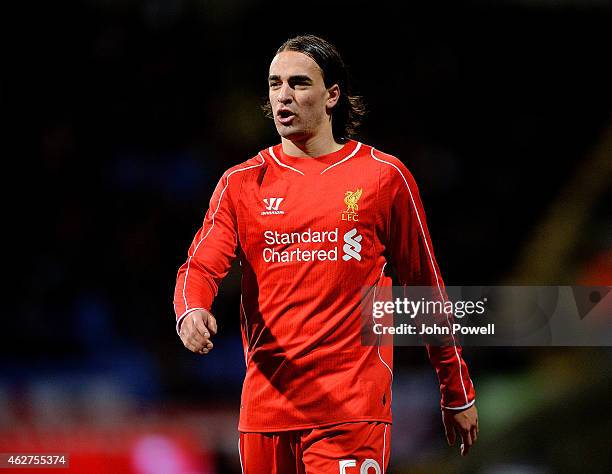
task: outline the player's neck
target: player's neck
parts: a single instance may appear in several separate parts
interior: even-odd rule
[[[340,150],[344,145],[336,142],[331,132],[329,135],[317,135],[304,140],[290,140],[282,137],[282,147],[285,154],[298,157],[317,157],[329,154]]]

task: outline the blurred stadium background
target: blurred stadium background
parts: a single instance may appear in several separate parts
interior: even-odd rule
[[[290,35],[307,32],[320,34],[338,46],[371,110],[359,138],[403,159],[420,186],[439,263],[448,285],[554,284],[612,284],[612,118],[610,61],[612,4],[594,0],[542,0],[400,3],[349,1],[286,2],[219,0],[89,0],[48,2],[8,2],[2,6],[2,71],[0,87],[3,130],[5,314],[0,338],[0,452],[49,450],[70,453],[73,473],[238,473],[237,416],[243,367],[238,318],[239,273],[234,270],[225,282],[214,308],[221,326],[214,352],[203,359],[186,351],[175,333],[171,299],[176,272],[201,221],[212,190],[224,169],[279,141],[273,125],[258,109],[266,95],[266,70],[276,48]],[[464,350],[477,388],[482,434],[470,458],[462,459],[444,443],[434,374],[421,348],[396,349],[392,472],[464,472],[495,473],[610,472],[612,352],[609,348],[471,348]]]

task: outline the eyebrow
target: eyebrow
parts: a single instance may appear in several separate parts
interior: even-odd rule
[[[312,79],[307,75],[294,75],[289,77],[288,81],[291,82],[303,82],[312,83]],[[270,75],[268,79],[268,81],[276,81],[280,80],[280,76],[278,75]]]

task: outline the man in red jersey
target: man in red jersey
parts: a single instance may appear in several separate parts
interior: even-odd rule
[[[219,285],[236,257],[240,259],[243,273],[240,309],[246,371],[240,406],[240,460],[244,473],[383,473],[388,465],[390,449],[391,397],[393,348],[389,345],[365,345],[361,343],[362,287],[387,288],[392,284],[388,269],[394,267],[399,285],[432,286],[443,295],[444,285],[434,255],[416,182],[400,160],[349,138],[364,112],[358,97],[351,95],[346,68],[336,49],[323,39],[309,35],[292,38],[280,47],[269,68],[269,109],[282,142],[227,170],[217,185],[203,223],[190,248],[187,261],[179,268],[174,299],[178,333],[187,349],[204,355],[211,351],[218,326],[210,310]],[[478,427],[474,388],[458,345],[426,346],[440,383],[443,422],[449,444],[454,444],[457,432],[462,440],[462,454],[466,455],[477,437]]]

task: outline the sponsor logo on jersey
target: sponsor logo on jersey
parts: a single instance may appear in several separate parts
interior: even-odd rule
[[[263,260],[268,263],[312,262],[337,261],[342,247],[342,261],[356,260],[361,261],[362,240],[363,236],[358,234],[357,228],[351,229],[340,238],[338,227],[331,230],[314,230],[310,228],[301,232],[279,232],[275,230],[264,230],[263,235],[265,244],[262,250]]]
[[[285,198],[279,197],[272,197],[270,198],[264,198],[263,200],[265,204],[265,209],[267,210],[261,212],[261,215],[267,215],[284,214],[285,212],[279,209],[280,205]]]
[[[344,203],[347,206],[345,211],[343,211],[341,215],[343,221],[358,221],[358,216],[357,212],[359,207],[358,202],[363,192],[363,188],[359,188],[358,190],[352,191],[349,190],[345,192]]]
[[[360,252],[362,248],[360,243],[362,239],[362,235],[357,235],[357,229],[353,227],[353,229],[345,233],[344,238],[345,243],[343,247],[344,254],[342,258],[345,262],[353,258],[357,260],[357,261],[361,261],[361,257]]]

